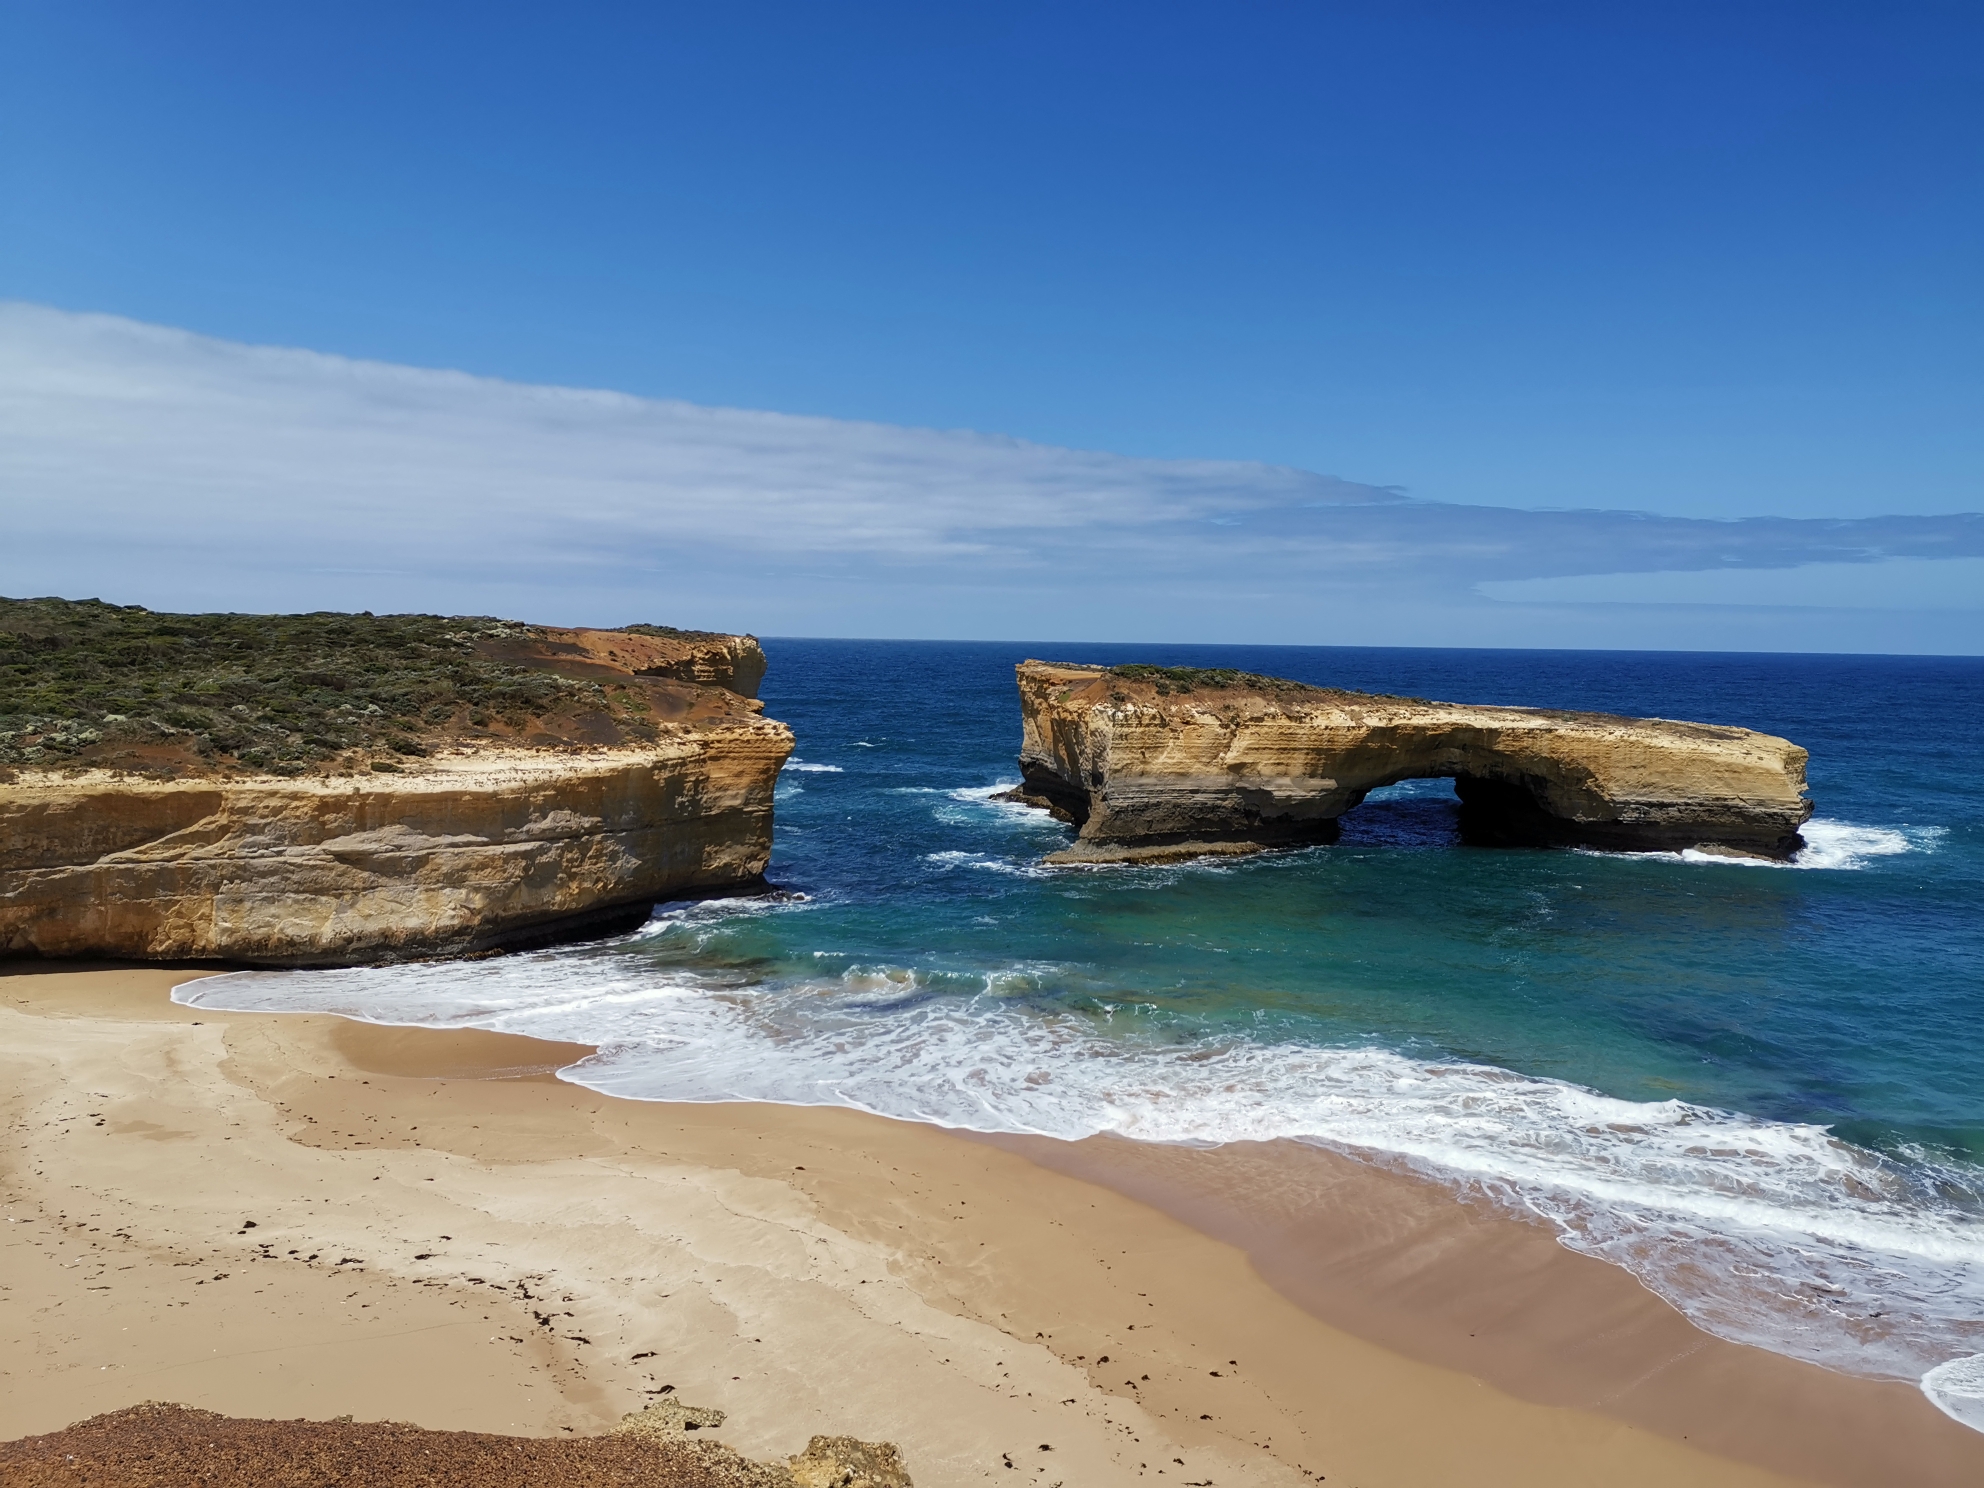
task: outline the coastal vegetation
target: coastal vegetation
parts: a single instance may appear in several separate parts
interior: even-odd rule
[[[1148,683],[1159,696],[1189,695],[1198,690],[1221,691],[1240,690],[1272,697],[1302,695],[1361,696],[1393,701],[1422,702],[1426,699],[1392,694],[1355,694],[1337,689],[1230,668],[1207,668],[1130,663],[1106,668],[1107,676],[1126,681]]]
[[[1262,692],[1314,691],[1308,684],[1227,668],[1205,668],[1129,663],[1108,668],[1108,675],[1125,680],[1150,683],[1160,695],[1189,694],[1200,688],[1221,691],[1233,688],[1245,688]]]
[[[397,760],[425,755],[443,739],[555,742],[610,720],[614,735],[651,738],[653,705],[643,689],[614,679],[562,674],[546,647],[547,629],[484,616],[384,615],[320,612],[296,615],[166,614],[94,600],[0,599],[0,766],[104,765],[140,773],[175,773],[186,768],[294,775],[335,765],[391,771]],[[642,624],[629,632],[673,640],[699,639],[702,633]]]

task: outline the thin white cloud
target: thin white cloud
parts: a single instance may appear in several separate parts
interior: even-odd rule
[[[848,553],[916,558],[1031,552],[1045,536],[1070,530],[1200,521],[1302,502],[1391,501],[1395,494],[1298,470],[1254,464],[1141,460],[1034,445],[1011,438],[717,408],[596,391],[534,386],[276,348],[245,346],[119,319],[16,304],[0,307],[0,396],[9,435],[4,474],[21,489],[75,500],[119,523],[218,523],[275,537],[344,540],[343,525],[354,519],[418,541],[461,543],[465,516],[489,537],[533,535],[566,555],[660,539],[765,552]]]
[[[1715,522],[1606,511],[1544,512],[1412,502],[1391,488],[1260,463],[1147,460],[1036,445],[1001,436],[801,417],[509,382],[224,341],[106,316],[0,303],[0,591],[92,593],[155,604],[503,610],[550,620],[655,618],[801,632],[1324,640],[1492,640],[1480,617],[1508,611],[1476,593],[1478,583],[1621,572],[1747,569],[1984,554],[1984,517]]]
[[[1984,558],[1899,558],[1877,563],[1817,563],[1793,568],[1634,572],[1484,582],[1479,589],[1490,598],[1519,602],[1588,605],[1684,605],[1940,611],[1984,611]]]

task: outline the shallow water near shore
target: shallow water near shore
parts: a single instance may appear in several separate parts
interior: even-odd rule
[[[774,895],[665,906],[633,937],[479,962],[206,979],[176,994],[205,1007],[338,1012],[375,1021],[487,1027],[600,1046],[565,1078],[632,1098],[832,1103],[970,1129],[1198,1143],[1285,1136],[1398,1161],[1545,1219],[1573,1247],[1624,1265],[1708,1330],[1855,1374],[1918,1379],[1950,1414],[1984,1429],[1984,1378],[1967,1357],[1984,1353],[1984,791],[1974,769],[1984,663],[1974,659],[791,641],[768,641],[767,713],[794,726],[799,750],[780,787]],[[1411,782],[1373,795],[1328,848],[1166,868],[1043,869],[1067,829],[991,795],[1017,778],[1018,707],[1010,667],[1025,657],[1234,666],[1319,683],[1464,701],[1585,708],[1755,726],[1806,745],[1817,812],[1797,861],[1779,867],[1709,857],[1483,849],[1460,845],[1448,782]]]

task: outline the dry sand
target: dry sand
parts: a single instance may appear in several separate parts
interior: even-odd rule
[[[1483,1485],[1973,1484],[1984,1481],[1984,1438],[1946,1421],[1910,1388],[1857,1382],[1706,1338],[1617,1270],[1565,1253],[1544,1235],[1409,1180],[1324,1155],[1268,1149],[1186,1153],[1114,1143],[992,1143],[839,1110],[613,1102],[550,1076],[582,1050],[498,1035],[382,1029],[319,1017],[196,1013],[165,998],[186,973],[146,968],[0,976],[0,1089],[7,1128],[0,1169],[0,1438],[18,1437],[153,1398],[246,1416],[410,1421],[428,1427],[533,1435],[597,1433],[659,1393],[730,1413],[720,1437],[752,1458],[784,1458],[820,1432],[898,1442],[920,1488],[969,1483]]]

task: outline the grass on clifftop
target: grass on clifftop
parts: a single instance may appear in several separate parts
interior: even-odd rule
[[[1190,693],[1198,689],[1225,690],[1236,687],[1265,692],[1316,691],[1308,684],[1226,668],[1169,667],[1138,663],[1110,666],[1108,674],[1128,680],[1150,682],[1159,694]]]
[[[170,773],[171,761],[298,775],[359,751],[389,770],[392,757],[428,754],[421,737],[466,728],[502,733],[522,731],[546,714],[581,708],[633,723],[645,707],[636,695],[479,655],[476,643],[535,638],[538,629],[488,617],[319,613],[299,615],[163,614],[96,601],[0,599],[0,765],[100,764]],[[651,634],[689,635],[651,626]]]
[[[1239,689],[1271,695],[1303,694],[1425,704],[1426,699],[1402,695],[1353,692],[1227,668],[1170,667],[1132,662],[1107,668],[1108,675],[1132,681],[1149,682],[1159,695],[1191,694],[1200,689],[1215,691]]]

